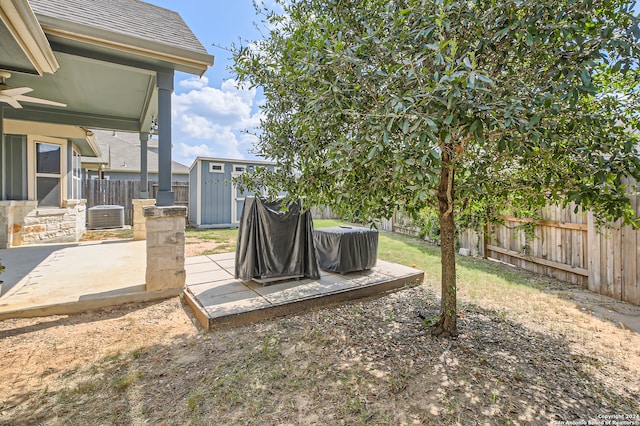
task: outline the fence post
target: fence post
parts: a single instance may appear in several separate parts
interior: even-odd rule
[[[483,257],[484,259],[488,259],[488,255],[489,229],[490,229],[489,222],[488,222],[484,224],[483,233]]]

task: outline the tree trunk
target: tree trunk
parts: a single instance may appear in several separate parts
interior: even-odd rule
[[[448,161],[448,155],[443,153],[443,166],[441,171],[438,192],[439,216],[441,248],[441,267],[442,271],[441,290],[441,311],[439,321],[433,326],[431,331],[434,336],[449,337],[454,337],[458,335],[456,320],[457,316],[456,293],[455,237],[455,227],[453,207],[454,181],[454,170]]]

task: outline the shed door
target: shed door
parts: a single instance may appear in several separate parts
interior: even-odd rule
[[[244,201],[247,194],[242,192],[236,185],[234,181],[232,180],[231,191],[231,202],[232,206],[231,210],[231,224],[239,224],[242,211],[244,205]],[[232,178],[236,178],[245,172],[246,169],[245,166],[240,166],[234,165],[232,172]]]

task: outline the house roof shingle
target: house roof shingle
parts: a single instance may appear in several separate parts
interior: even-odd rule
[[[84,0],[28,0],[38,18],[47,17],[82,25],[146,41],[150,41],[169,46],[176,46],[197,53],[206,55],[207,51],[186,24],[178,13],[167,9],[137,0],[110,0],[106,1]]]

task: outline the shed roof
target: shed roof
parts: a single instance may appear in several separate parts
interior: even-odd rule
[[[269,161],[262,160],[240,159],[227,158],[213,157],[206,157],[198,156],[193,162],[189,168],[189,170],[193,169],[197,163],[205,161],[209,162],[222,163],[244,164],[249,165],[261,165],[265,166],[272,165],[276,167],[277,163]]]

